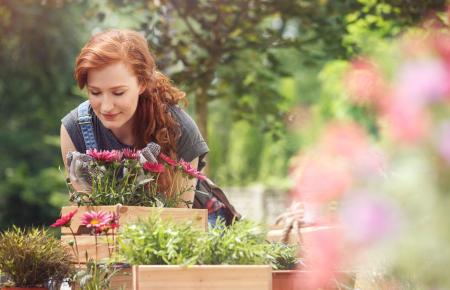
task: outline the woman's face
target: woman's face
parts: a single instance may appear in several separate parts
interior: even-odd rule
[[[131,130],[133,117],[137,107],[139,96],[143,91],[144,87],[139,85],[137,77],[133,73],[123,62],[118,62],[99,69],[94,69],[89,71],[87,79],[87,87],[90,103],[95,113],[105,127],[115,132],[123,130]]]

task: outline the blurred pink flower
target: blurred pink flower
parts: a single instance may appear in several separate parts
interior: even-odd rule
[[[365,152],[369,145],[369,141],[366,133],[361,127],[354,123],[331,123],[326,128],[320,141],[321,152],[331,156],[337,156],[344,157],[352,161],[359,157],[364,152]]]
[[[448,120],[445,121],[439,125],[438,132],[438,137],[437,144],[438,150],[441,155],[448,164],[450,165],[450,121]]]
[[[86,153],[88,155],[99,161],[107,162],[108,163],[116,161],[120,161],[122,158],[122,152],[117,150],[110,150],[112,151],[104,150],[100,150],[95,149],[91,150],[87,150]]]
[[[310,202],[327,202],[341,197],[350,187],[352,183],[352,178],[348,167],[344,164],[340,162],[336,162],[330,159],[322,157],[312,159],[308,160],[303,164],[299,174],[297,176],[293,176],[294,186],[293,191],[297,198],[298,199]]]
[[[88,211],[90,212],[86,212],[81,216],[80,221],[81,219],[81,225],[85,225],[88,228],[101,228],[106,225],[110,223],[112,219],[112,215],[109,213],[101,211],[97,212],[93,211]]]
[[[360,59],[352,62],[351,67],[344,78],[344,83],[348,91],[349,95],[355,103],[360,104],[372,103],[376,104],[383,95],[382,92],[383,92],[384,82],[380,74],[373,63],[367,59]]]
[[[425,137],[429,127],[429,120],[425,110],[422,106],[415,105],[407,101],[408,100],[393,99],[385,109],[384,116],[387,122],[387,128],[389,132],[395,140],[402,141],[408,143],[413,143],[417,142]]]
[[[345,259],[343,248],[342,232],[336,227],[332,227],[325,229],[318,229],[304,235],[304,243],[305,263],[309,271],[306,278],[307,279],[305,289],[312,290],[325,288],[327,289],[334,284],[334,279],[336,278],[337,272]]]
[[[410,106],[418,106],[420,107],[441,99],[449,92],[449,72],[442,61],[435,59],[423,59],[406,62],[399,70],[397,76],[398,78],[395,84],[394,91],[394,98],[399,99],[406,104],[410,104]]]
[[[398,210],[388,201],[381,198],[375,197],[365,193],[357,193],[348,200],[345,201],[340,211],[341,221],[346,233],[346,236],[353,242],[359,244],[368,244],[387,238],[397,231],[400,223]]]

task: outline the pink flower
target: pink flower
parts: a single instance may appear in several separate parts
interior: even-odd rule
[[[372,103],[377,103],[382,95],[384,85],[380,74],[373,63],[368,60],[362,59],[364,60],[358,60],[353,62],[351,68],[347,73],[345,77],[345,84],[350,96],[354,102],[359,104]]]
[[[400,69],[398,73],[398,79],[395,86],[395,98],[402,100],[412,105],[422,106],[434,101],[442,99],[449,91],[449,73],[445,65],[440,60],[418,60],[406,62]]]
[[[148,161],[144,163],[143,168],[145,170],[149,172],[156,173],[160,173],[164,172],[164,166],[163,164],[151,162]]]
[[[112,219],[112,214],[101,211],[98,212],[90,211],[83,214],[80,219],[81,219],[81,224],[86,226],[88,228],[101,228],[106,225],[110,223]]]
[[[88,155],[99,161],[107,162],[108,163],[116,161],[120,161],[122,158],[122,152],[115,150],[107,151],[109,150],[98,150],[94,149],[92,150],[87,150],[86,153]]]
[[[366,244],[378,241],[386,238],[392,235],[397,229],[399,224],[399,220],[397,212],[393,206],[386,200],[376,197],[371,196],[365,193],[358,193],[350,199],[344,202],[340,213],[343,226],[345,227],[347,236],[353,241],[359,244]]]
[[[346,193],[349,189],[353,182],[351,173],[348,164],[327,158],[315,156],[303,161],[303,162],[295,172],[291,176],[294,182],[293,192],[297,197],[298,199],[310,202],[326,202],[337,199]]]
[[[446,162],[450,165],[450,121],[446,121],[439,125],[439,127],[437,144],[438,150],[439,152]]]
[[[327,289],[332,285],[334,280],[336,277],[336,272],[344,261],[343,243],[342,234],[335,225],[331,227],[323,229],[319,229],[304,235],[304,243],[305,263],[308,267],[310,271],[308,271],[304,287],[309,290],[316,289]]]
[[[76,213],[78,209],[76,209],[72,211],[56,220],[55,223],[52,224],[51,227],[69,227],[72,219],[73,217]]]
[[[119,228],[120,224],[119,223],[119,215],[114,212],[113,211],[112,216],[110,223],[110,227],[113,229]]]
[[[176,166],[177,164],[177,162],[166,155],[162,153],[161,154],[160,152],[159,157],[169,165],[172,166]]]
[[[194,168],[192,166],[190,163],[183,160],[180,160],[179,163],[179,167],[180,165],[185,174],[189,175],[192,178],[196,178],[200,180],[202,180],[206,179],[206,176],[201,173]]]
[[[389,132],[395,140],[402,141],[406,143],[415,143],[424,138],[429,130],[429,118],[424,108],[420,106],[414,105],[406,100],[395,99],[390,103],[389,103],[384,116],[387,122],[388,127],[387,128]]]
[[[123,158],[128,159],[138,159],[140,151],[138,150],[136,150],[127,148],[123,150]]]

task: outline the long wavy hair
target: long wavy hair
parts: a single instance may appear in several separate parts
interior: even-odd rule
[[[135,142],[134,147],[140,150],[151,141],[158,143],[164,153],[176,159],[176,145],[181,133],[177,122],[168,110],[168,106],[182,103],[187,106],[186,94],[171,84],[171,80],[157,69],[154,58],[150,51],[147,41],[142,35],[135,31],[122,29],[113,29],[94,35],[85,45],[76,59],[74,76],[80,89],[84,88],[87,84],[87,78],[89,70],[102,68],[110,64],[121,61],[128,65],[131,70],[136,76],[140,85],[145,84],[145,90],[140,94],[133,124],[133,135]],[[160,178],[160,187],[167,188],[170,174],[164,178]]]

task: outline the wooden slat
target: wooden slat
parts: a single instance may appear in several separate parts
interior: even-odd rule
[[[87,252],[89,258],[93,258],[97,261],[107,258],[109,258],[108,249],[108,245],[106,241],[106,236],[97,236],[97,259],[95,249],[96,248],[95,237],[88,235],[77,235],[76,238],[80,259],[80,263],[86,263],[85,257]],[[61,239],[63,243],[68,244],[74,240],[72,235],[62,235]],[[73,255],[73,262],[76,263],[78,262],[74,253],[71,248],[71,252]],[[112,246],[112,236],[108,236],[111,248]]]
[[[141,265],[133,267],[133,290],[149,290],[153,289],[164,290],[199,290],[203,289],[214,290],[268,290],[272,289],[272,280],[271,267],[267,265],[256,266],[238,265],[210,265],[182,267],[180,266],[154,266]]]
[[[192,220],[194,226],[198,226],[200,229],[207,230],[207,209],[173,208],[158,208],[134,206],[122,206],[120,209],[120,224],[124,224],[134,222],[140,219],[145,219],[156,212],[159,213],[163,220],[171,219],[175,222],[183,222],[188,220]],[[80,218],[86,211],[97,211],[116,212],[116,206],[95,206],[91,207],[83,206],[79,207],[73,206],[67,206],[62,208],[61,214],[64,215],[78,208],[78,210],[71,223],[71,227],[75,233],[80,234],[87,233],[85,227],[80,225]],[[66,227],[61,228],[61,234],[71,234],[70,229]]]

